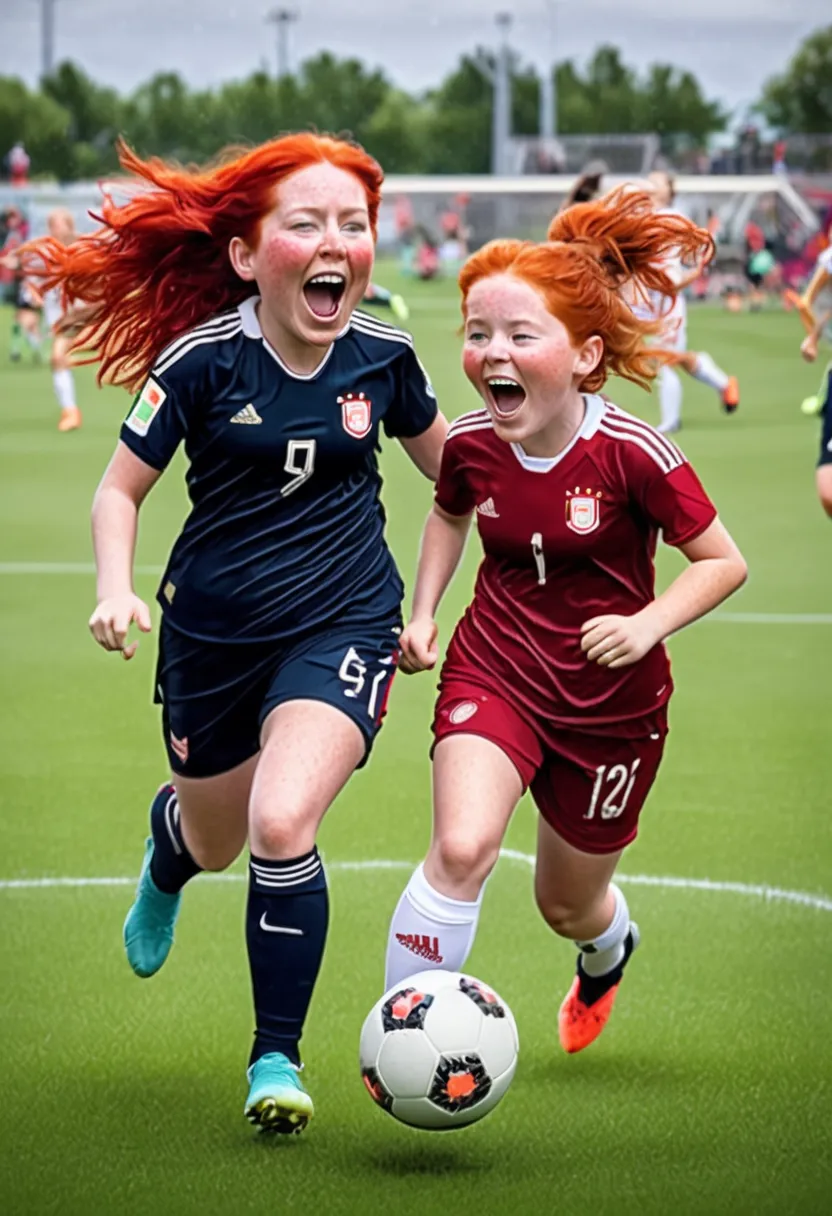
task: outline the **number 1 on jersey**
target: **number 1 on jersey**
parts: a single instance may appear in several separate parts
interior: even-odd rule
[[[546,575],[545,556],[543,551],[542,536],[541,532],[535,532],[531,539],[532,550],[537,570],[538,578],[538,585],[545,585],[546,581]]]
[[[291,440],[288,444],[284,470],[294,476],[280,491],[282,498],[291,493],[312,476],[314,469],[316,450],[316,440],[311,438],[306,440]]]

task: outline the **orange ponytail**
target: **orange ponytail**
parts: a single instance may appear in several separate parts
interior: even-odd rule
[[[371,229],[375,237],[383,174],[378,164],[356,144],[342,140],[305,132],[276,139],[250,150],[230,149],[211,166],[186,168],[154,158],[144,161],[121,141],[118,156],[124,170],[152,186],[119,207],[105,194],[98,230],[66,246],[50,238],[32,242],[23,249],[27,273],[37,277],[44,289],[59,287],[69,324],[83,329],[73,340],[72,349],[94,352],[81,362],[100,362],[98,377],[134,390],[150,370],[159,352],[181,333],[236,305],[252,293],[252,285],[238,278],[229,262],[228,245],[234,235],[256,244],[261,221],[274,204],[275,186],[289,175],[319,162],[328,162],[358,177],[366,192]]]
[[[612,373],[646,387],[657,371],[657,351],[646,344],[646,339],[663,332],[665,321],[640,319],[621,296],[624,288],[638,299],[655,292],[666,299],[668,312],[679,289],[665,266],[670,257],[705,265],[714,254],[714,242],[709,233],[681,215],[655,212],[650,194],[619,188],[595,201],[575,205],[556,216],[549,227],[547,244],[524,241],[492,241],[468,259],[459,276],[464,312],[468,293],[478,279],[507,272],[527,282],[542,295],[550,312],[566,326],[577,346],[595,333],[604,340],[604,354],[600,364],[579,386],[586,391],[597,392]]]

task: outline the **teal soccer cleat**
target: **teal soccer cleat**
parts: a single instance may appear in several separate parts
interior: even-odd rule
[[[170,894],[160,891],[155,884],[150,873],[150,864],[153,853],[153,837],[147,839],[145,855],[139,878],[135,900],[125,919],[123,934],[128,961],[135,974],[142,978],[147,978],[155,974],[165,963],[173,943],[174,928],[181,900],[181,892]]]
[[[283,1053],[273,1052],[260,1057],[247,1071],[250,1089],[244,1112],[249,1121],[266,1132],[284,1134],[301,1133],[314,1113],[313,1104],[300,1079],[299,1070]]]

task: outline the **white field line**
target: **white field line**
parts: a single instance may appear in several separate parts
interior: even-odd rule
[[[758,884],[669,876],[617,874],[617,881],[629,885],[735,894],[769,903],[782,902],[832,913],[832,897]],[[0,879],[0,891],[111,887],[134,887],[136,882],[135,876],[91,877],[44,876],[36,878]],[[415,868],[412,862],[383,859],[379,860],[337,861],[325,863],[328,872],[411,871]],[[200,880],[230,884],[241,883],[247,879],[245,874],[204,874]],[[509,849],[502,849],[500,858],[520,863],[531,868],[535,860],[533,856]]]
[[[707,622],[770,625],[832,625],[832,613],[776,613],[754,612],[716,612],[703,619]],[[0,562],[0,576],[37,576],[74,575],[93,576],[96,568],[92,562]],[[159,577],[164,569],[160,566],[141,565],[134,568],[136,574]]]

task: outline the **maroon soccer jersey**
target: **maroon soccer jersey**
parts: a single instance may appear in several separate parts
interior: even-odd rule
[[[452,637],[442,671],[442,686],[456,680],[474,680],[485,689],[501,695],[533,721],[558,727],[621,735],[644,733],[644,719],[668,701],[672,688],[667,650],[660,643],[637,664],[613,670],[588,661],[580,648],[582,624],[601,614],[633,615],[654,599],[654,557],[659,530],[667,544],[679,546],[701,534],[716,517],[716,510],[680,449],[655,429],[598,396],[587,396],[585,420],[571,444],[554,459],[529,458],[519,446],[498,439],[485,408],[465,415],[453,422],[445,444],[436,497],[438,506],[453,516],[475,511],[484,552],[473,599]]]

